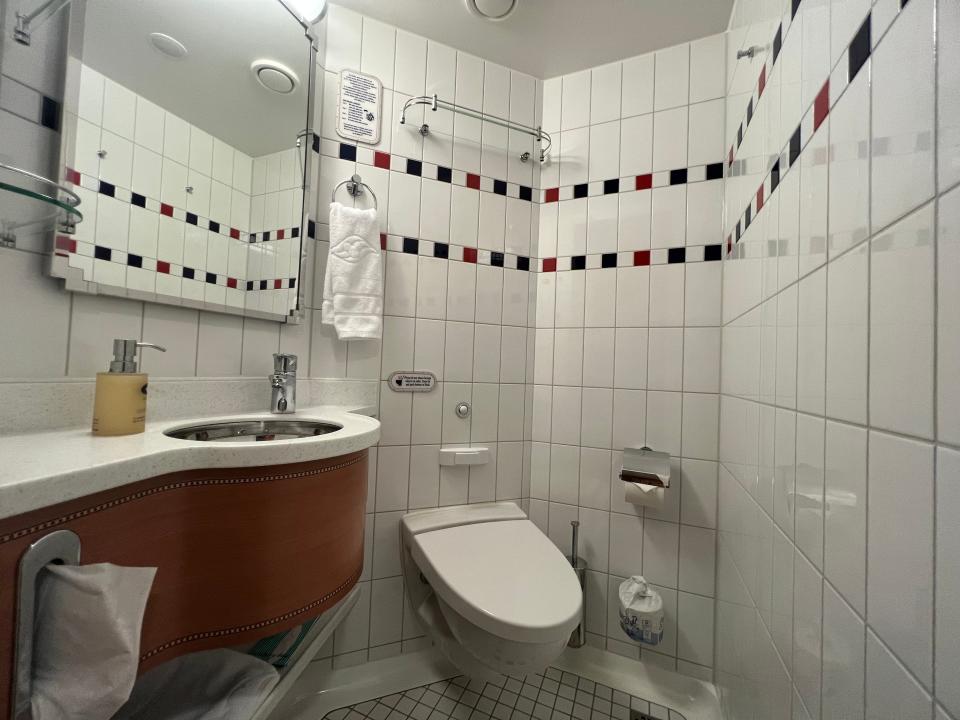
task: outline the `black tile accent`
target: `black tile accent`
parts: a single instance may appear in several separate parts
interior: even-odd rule
[[[494,180],[493,190],[495,194],[502,195],[506,196],[507,190],[507,185],[506,181],[500,180]]]
[[[723,165],[722,161],[717,163],[710,163],[707,167],[707,180],[723,180]]]
[[[751,123],[753,116],[753,99],[752,96],[748,103],[747,110],[747,119],[746,121],[748,125]]]
[[[521,271],[529,271],[530,265],[530,258],[523,256],[518,256],[517,261],[517,269]]]
[[[614,194],[619,192],[619,181],[618,177],[613,179],[609,179],[604,181],[603,190],[604,194]]]
[[[750,227],[752,220],[752,205],[746,208],[744,219],[744,231]]]
[[[854,37],[849,47],[848,63],[849,73],[849,79],[852,81],[871,54],[871,14],[868,13],[866,18]]]
[[[447,259],[449,256],[449,245],[445,243],[434,243],[434,252],[433,254],[435,258],[440,258]]]
[[[617,265],[617,253],[604,253],[601,257],[601,268],[615,268]]]
[[[248,237],[248,242],[252,244],[256,242],[256,235],[255,233],[251,233]]]
[[[208,284],[216,284],[217,278],[217,274],[208,272],[205,275],[205,282]]]
[[[683,169],[670,170],[670,184],[674,185],[687,184],[688,172],[686,168]]]
[[[263,290],[267,290],[268,284],[266,280],[261,280],[259,283],[259,289]]]
[[[60,103],[46,95],[42,96],[40,121],[43,126],[55,131],[59,131],[60,127],[61,109]]]
[[[142,256],[134,254],[128,254],[127,259],[127,265],[133,267],[142,268]]]
[[[188,267],[183,267],[182,272],[182,276],[187,279],[195,279],[195,269]]]
[[[491,265],[497,267],[504,267],[505,258],[503,252],[491,252]]]
[[[307,233],[308,238],[312,239],[316,239],[316,225],[314,220],[308,220]]]
[[[246,284],[246,290],[248,291],[252,291],[254,286],[254,285],[253,281],[247,281]]]
[[[902,10],[907,4],[908,4],[909,0],[900,0],[900,6]]]
[[[447,167],[442,166],[438,166],[437,171],[437,180],[442,182],[451,183],[452,181],[452,169]]]
[[[774,164],[772,168],[770,173],[771,181],[771,186],[770,191],[771,195],[775,192],[780,182],[780,163],[779,158]]]
[[[418,254],[419,246],[418,240],[415,238],[403,237],[403,252],[405,253],[417,255]]]
[[[704,247],[704,261],[720,261],[722,257],[722,244],[716,244],[714,245],[709,245]]]
[[[735,238],[738,243],[741,238],[742,234],[742,232],[741,221],[738,221],[736,226],[735,233]]]
[[[793,166],[800,154],[801,150],[801,127],[798,125],[790,139],[789,150],[789,163],[791,167]]]
[[[111,197],[115,197],[115,186],[112,184],[101,180],[99,183],[99,193]]]
[[[795,18],[802,0],[792,0],[791,18]]]
[[[356,161],[357,151],[357,147],[355,146],[344,143],[340,143],[339,150],[339,158],[345,160],[352,161]]]
[[[209,219],[208,229],[213,232],[219,233],[220,229],[220,223]]]
[[[737,138],[737,147],[739,148],[742,143],[743,139],[743,124],[741,123],[738,129]]]
[[[293,289],[296,287],[296,278],[289,278],[288,288]]]
[[[532,201],[532,188],[527,186],[519,185],[519,199],[526,201]]]
[[[411,159],[407,159],[407,166],[406,170],[407,174],[418,176],[422,176],[422,162],[418,160]]]
[[[574,185],[573,191],[573,195],[575,199],[584,198],[588,196],[588,183],[583,183],[581,184]]]
[[[312,150],[316,153],[320,154],[320,139],[319,135],[315,134],[314,133],[312,141]]]
[[[779,25],[773,41],[773,50],[772,63],[776,63],[777,60],[782,49],[782,25]]]
[[[573,256],[571,259],[571,270],[584,270],[586,262],[586,256],[582,255],[577,256]]]
[[[145,208],[146,199],[143,195],[133,192],[131,195],[131,204],[141,208]]]
[[[196,214],[189,212],[187,212],[185,216],[185,221],[189,224],[194,225],[198,225],[198,218]]]
[[[668,263],[672,264],[685,262],[686,248],[682,247],[668,249]]]
[[[300,234],[300,230],[299,226],[291,229],[291,237],[294,238],[298,238]]]
[[[112,250],[106,247],[97,245],[94,251],[94,257],[97,259],[109,261],[112,259]]]
[[[262,233],[262,240],[265,242],[270,241],[270,231],[266,231]]]

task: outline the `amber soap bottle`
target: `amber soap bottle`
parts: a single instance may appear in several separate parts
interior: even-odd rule
[[[102,436],[116,436],[143,433],[145,428],[148,378],[147,374],[138,372],[136,354],[138,348],[150,348],[165,352],[164,347],[131,339],[115,339],[113,349],[114,358],[109,367],[109,372],[97,373],[92,424],[92,434]]]

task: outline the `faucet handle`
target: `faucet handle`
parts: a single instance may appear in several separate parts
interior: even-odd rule
[[[297,369],[297,363],[298,359],[295,354],[273,353],[274,365],[274,373],[295,373]]]

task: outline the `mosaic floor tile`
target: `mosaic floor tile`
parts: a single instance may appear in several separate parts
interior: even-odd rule
[[[543,675],[532,675],[521,678],[509,677],[498,683],[486,683],[460,676],[331,711],[323,720],[685,720],[684,716],[676,711],[570,673],[548,668]]]

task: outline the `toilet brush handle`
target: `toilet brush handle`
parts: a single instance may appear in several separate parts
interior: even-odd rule
[[[571,523],[572,532],[571,551],[570,562],[573,567],[577,567],[577,562],[579,555],[578,551],[579,535],[579,521],[573,520]]]

